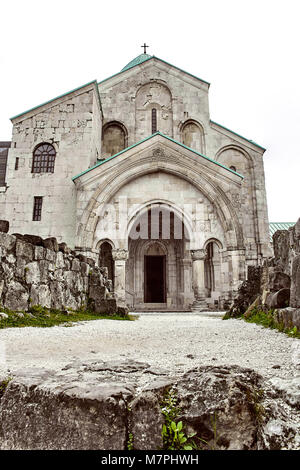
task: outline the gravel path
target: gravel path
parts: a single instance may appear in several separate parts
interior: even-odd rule
[[[155,313],[153,314],[141,314],[135,322],[104,320],[97,320],[78,323],[71,327],[60,326],[49,328],[17,328],[0,330],[0,375],[13,374],[15,370],[30,367],[41,367],[57,369],[75,360],[98,360],[133,359],[168,369],[172,372],[182,372],[200,365],[238,365],[252,368],[266,377],[292,378],[295,370],[293,356],[300,347],[299,340],[288,337],[282,333],[236,319],[223,321],[219,313],[201,313],[185,314]]]

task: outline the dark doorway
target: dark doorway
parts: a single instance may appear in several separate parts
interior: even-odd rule
[[[107,267],[108,271],[108,279],[112,280],[112,285],[114,285],[114,264],[112,256],[112,249],[111,245],[107,242],[103,242],[101,245],[99,257],[99,266],[102,267]]]
[[[145,256],[144,260],[145,272],[144,287],[145,303],[166,303],[165,296],[165,275],[166,257],[162,255],[160,256],[156,256],[148,255],[150,256]]]

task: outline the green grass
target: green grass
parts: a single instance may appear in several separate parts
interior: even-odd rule
[[[241,318],[245,321],[249,323],[255,323],[267,328],[277,329],[277,330],[286,334],[291,337],[300,338],[300,332],[295,325],[289,328],[285,328],[283,324],[277,322],[273,314],[274,312],[272,309],[266,312],[255,307],[252,311],[250,317],[246,318],[242,316]]]
[[[134,320],[135,318],[129,315],[122,316],[118,315],[101,315],[88,310],[72,311],[73,310],[63,311],[44,308],[40,306],[32,306],[29,312],[17,312],[23,314],[23,317],[19,317],[16,312],[0,307],[0,311],[7,314],[9,318],[0,318],[0,329],[6,328],[23,327],[50,327],[63,324],[66,326],[72,326],[72,323],[77,322],[103,319],[116,320]]]

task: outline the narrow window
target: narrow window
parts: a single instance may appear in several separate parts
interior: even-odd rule
[[[7,153],[5,152],[4,154],[4,151],[2,155],[0,152],[0,186],[5,186],[6,166],[7,166]]]
[[[16,157],[15,164],[15,170],[18,170],[19,166],[19,157]]]
[[[33,217],[33,221],[41,221],[42,206],[43,198],[41,197],[34,197]]]
[[[152,110],[152,133],[153,135],[156,131],[157,133],[157,111],[154,107]]]
[[[51,144],[43,143],[36,148],[33,154],[32,173],[46,173],[50,172],[53,173],[54,169],[56,153],[54,148]]]

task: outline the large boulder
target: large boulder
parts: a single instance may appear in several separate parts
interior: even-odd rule
[[[127,450],[129,439],[135,450],[159,450],[163,448],[162,429],[164,422],[163,408],[171,392],[173,396],[171,408],[176,422],[182,421],[185,434],[196,433],[193,439],[198,447],[221,449],[296,449],[300,418],[299,414],[300,398],[295,385],[290,381],[269,383],[254,371],[236,366],[200,366],[180,376],[170,376],[169,371],[153,367],[148,364],[130,360],[105,362],[96,359],[92,362],[75,361],[60,370],[32,369],[15,371],[0,401],[0,450],[7,450],[88,450]]]
[[[249,266],[248,269],[247,280],[243,281],[238,290],[238,292],[228,313],[228,315],[233,317],[241,315],[245,313],[249,306],[255,301],[257,297],[261,292],[261,284],[262,276],[264,269],[260,266]]]
[[[271,296],[270,301],[270,307],[273,308],[284,308],[288,306],[289,306],[290,296],[290,289],[286,288],[283,288]]]
[[[299,255],[295,257],[292,264],[291,285],[291,295],[290,306],[294,308],[300,308],[300,253]]]
[[[270,269],[269,274],[269,282],[268,287],[271,292],[276,292],[284,288],[290,289],[291,283],[291,279],[289,275],[283,272],[279,271],[275,271],[272,269]]]
[[[59,245],[56,238],[52,237],[48,238],[43,240],[43,246],[46,248],[55,252],[58,252],[59,250]]]

